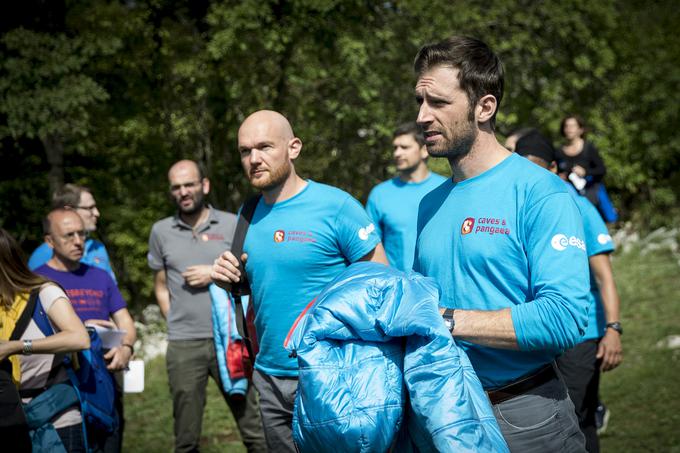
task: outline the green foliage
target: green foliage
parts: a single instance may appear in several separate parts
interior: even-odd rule
[[[624,217],[652,228],[678,218],[680,143],[677,110],[670,97],[679,90],[678,47],[673,40],[680,13],[672,2],[656,1],[653,8],[638,0],[488,1],[409,0],[385,2],[351,0],[239,1],[199,2],[150,0],[119,2],[69,0],[35,6],[29,17],[9,16],[0,41],[0,176],[0,223],[21,237],[28,251],[41,240],[39,220],[47,208],[50,191],[45,175],[56,185],[63,165],[63,179],[91,186],[102,212],[99,234],[109,247],[123,292],[137,310],[151,301],[151,274],[146,265],[146,242],[151,223],[173,212],[166,195],[166,170],[178,158],[201,160],[212,181],[211,203],[234,212],[250,190],[235,151],[237,128],[246,115],[260,108],[278,109],[288,116],[305,147],[296,167],[303,176],[340,186],[363,201],[374,184],[392,175],[391,132],[398,123],[416,118],[412,61],[420,46],[456,33],[480,37],[500,54],[506,69],[506,90],[496,128],[501,136],[525,124],[538,126],[558,141],[558,122],[568,111],[584,115],[608,166],[607,187]],[[432,159],[429,166],[448,175],[448,162]]]

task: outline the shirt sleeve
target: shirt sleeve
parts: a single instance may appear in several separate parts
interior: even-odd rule
[[[583,198],[579,203],[579,207],[583,218],[584,230],[586,241],[586,246],[588,258],[598,254],[614,252],[614,245],[605,223],[596,208],[587,199]]]
[[[581,216],[571,195],[565,192],[558,192],[542,198],[524,212],[523,240],[528,260],[532,300],[512,307],[511,312],[518,343],[521,350],[546,350],[558,352],[568,349],[576,344],[584,333],[588,320],[589,270]]]
[[[28,266],[30,270],[34,270],[41,266],[51,259],[53,254],[53,250],[46,243],[42,243],[41,245],[37,247],[31,255],[28,261]]]
[[[373,223],[374,224],[377,236],[384,242],[384,239],[381,222],[381,214],[378,208],[378,203],[376,200],[377,197],[374,189],[369,195],[366,206],[366,211]]]
[[[368,215],[359,202],[349,195],[342,205],[335,218],[335,230],[339,247],[341,252],[349,262],[355,262],[373,250],[380,242],[374,223],[370,219]]]
[[[587,175],[591,176],[594,182],[600,182],[603,178],[606,173],[606,168],[598,150],[593,143],[587,142],[587,152],[588,164],[586,168]]]
[[[161,242],[158,232],[155,225],[152,228],[149,239],[149,244],[148,246],[149,250],[147,256],[148,265],[152,270],[157,271],[164,269],[164,265]]]
[[[106,248],[105,248],[102,243],[102,248],[101,253],[103,260],[102,259],[103,266],[102,264],[102,269],[106,271],[109,275],[113,279],[114,283],[118,283],[114,272],[111,266],[111,264],[110,257]]]
[[[108,299],[108,310],[110,315],[114,314],[114,313],[123,308],[127,307],[126,303],[123,298],[116,284],[110,277],[108,274],[105,274],[108,281],[107,287]]]

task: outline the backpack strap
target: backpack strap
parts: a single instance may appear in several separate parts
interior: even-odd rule
[[[18,319],[13,330],[9,340],[14,341],[19,340],[26,330],[29,324],[35,309],[38,297],[39,288],[35,288],[30,292],[29,299],[25,308]]]
[[[244,203],[239,216],[231,248],[231,252],[239,262],[239,269],[241,272],[241,280],[231,285],[231,293],[234,299],[235,307],[236,324],[239,335],[243,338],[250,356],[253,361],[255,356],[254,356],[250,339],[248,333],[246,318],[243,308],[242,296],[251,294],[251,290],[245,269],[241,261],[241,257],[247,232],[256,208],[262,195],[258,194],[250,198]]]
[[[40,288],[35,288],[31,293],[28,304],[19,321],[27,314],[29,314],[26,325],[17,339],[22,335],[31,319],[34,321],[42,333],[47,337],[53,335],[54,331],[50,323],[49,319],[39,298]],[[20,393],[22,397],[34,397],[52,386],[60,369],[63,364],[66,353],[55,353],[53,359],[52,365],[46,382],[45,387],[37,389],[21,389]],[[66,291],[57,282],[50,282],[61,288],[66,295]]]

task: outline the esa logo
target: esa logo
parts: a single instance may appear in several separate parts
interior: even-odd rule
[[[358,236],[362,241],[366,241],[369,237],[372,232],[375,231],[375,227],[373,223],[372,223],[367,226],[358,230]]]
[[[602,245],[604,245],[612,241],[612,237],[608,234],[599,234],[597,238],[597,241]]]
[[[551,241],[551,245],[555,250],[559,251],[563,251],[569,246],[575,247],[584,251],[586,251],[586,249],[584,241],[574,236],[567,238],[567,236],[563,234],[557,234],[552,237]]]
[[[279,243],[283,242],[285,239],[285,232],[282,230],[276,230],[274,234],[274,242]]]

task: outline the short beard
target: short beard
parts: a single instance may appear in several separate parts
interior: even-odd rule
[[[181,213],[185,215],[191,216],[198,213],[203,209],[204,205],[204,194],[200,191],[195,193],[193,197],[194,203],[192,207],[187,208],[183,208],[179,202],[178,207]]]
[[[474,109],[469,109],[466,123],[462,125],[462,130],[457,131],[456,136],[452,137],[450,141],[443,145],[444,149],[435,149],[427,148],[429,155],[433,157],[442,157],[450,159],[459,159],[469,154],[476,139],[478,134],[478,130],[475,126],[474,119]]]
[[[286,162],[269,173],[270,178],[266,181],[261,181],[250,179],[252,186],[258,190],[266,192],[274,190],[283,184],[290,175],[292,170],[292,167],[289,161]]]

